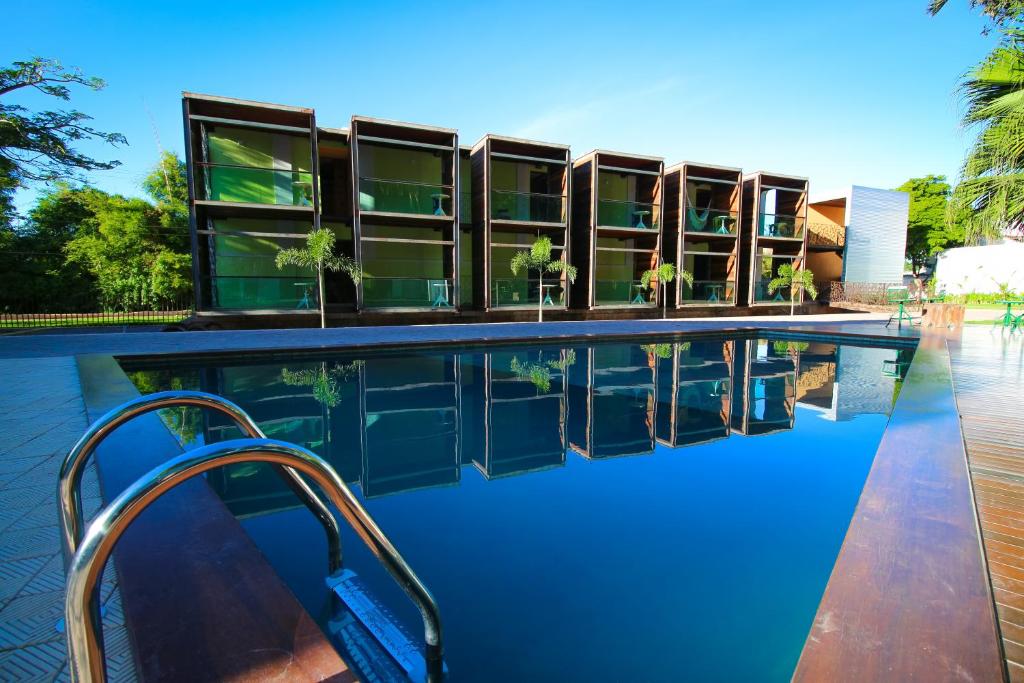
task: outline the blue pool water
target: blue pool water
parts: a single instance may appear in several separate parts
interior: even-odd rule
[[[356,356],[178,363],[171,367],[124,364],[139,389],[198,388],[227,396],[247,410],[270,436],[306,445],[325,457],[341,474],[436,597],[443,617],[447,674],[452,681],[671,680],[786,680],[791,676],[842,542],[912,352],[814,341],[737,338],[649,344],[602,343],[555,346],[420,350]],[[300,600],[327,631],[338,622],[338,605],[325,589],[325,544],[321,527],[264,466],[239,466],[211,474],[209,480]],[[423,635],[416,609],[347,528],[344,563],[415,641]],[[215,416],[177,410],[163,417],[186,444],[238,437],[237,430]],[[364,665],[367,680],[390,672]]]

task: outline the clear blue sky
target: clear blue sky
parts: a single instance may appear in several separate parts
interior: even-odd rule
[[[114,150],[83,144],[88,153],[124,162],[118,170],[94,174],[93,181],[104,189],[133,195],[157,153],[148,107],[163,147],[183,153],[180,94],[183,90],[314,107],[321,126],[346,127],[352,113],[459,128],[463,144],[490,132],[571,144],[575,156],[596,147],[663,156],[668,163],[692,160],[810,176],[813,190],[852,184],[893,187],[910,177],[933,173],[955,177],[971,136],[958,127],[959,104],[953,92],[959,76],[987,53],[997,36],[980,36],[983,20],[967,10],[967,0],[953,0],[937,18],[925,14],[926,0],[865,0],[861,2],[678,2],[476,2],[441,4],[381,1],[350,3],[310,0],[301,3],[215,2],[13,2],[7,7],[0,56],[5,63],[32,55],[54,57],[107,80],[109,87],[98,93],[76,92],[73,105],[92,115],[98,128],[125,133],[130,146]]]

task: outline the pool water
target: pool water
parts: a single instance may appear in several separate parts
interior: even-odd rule
[[[193,387],[228,397],[249,412],[269,436],[305,445],[329,460],[434,594],[441,609],[448,680],[788,680],[796,665],[913,351],[790,339],[705,338],[657,343],[604,343],[447,349],[246,361],[209,360],[165,366],[123,363],[141,391]],[[263,465],[240,465],[210,474],[210,482],[307,609],[329,633],[338,624],[338,607],[325,588],[326,552],[322,528]],[[343,539],[345,563],[417,643],[423,635],[417,610],[347,527]],[[186,409],[163,415],[185,444],[238,438],[238,430],[219,417]],[[390,675],[349,652],[367,680]]]

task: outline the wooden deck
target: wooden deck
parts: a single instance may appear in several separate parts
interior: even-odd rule
[[[961,342],[949,342],[950,358],[975,498],[999,621],[999,627],[1010,680],[1024,682],[1024,404],[1024,334],[1003,332],[999,328],[967,328]]]

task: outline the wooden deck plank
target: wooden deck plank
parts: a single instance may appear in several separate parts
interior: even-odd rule
[[[966,333],[961,342],[949,342],[951,365],[968,462],[997,613],[1009,680],[1024,682],[1024,416],[1020,407],[1024,392],[1024,377],[1021,372],[1023,340],[1017,335],[999,334],[993,330],[973,330]]]
[[[921,341],[880,445],[852,521],[792,680],[797,681],[1000,680],[1006,677],[993,594],[981,548],[968,468],[951,378],[945,338]],[[1017,626],[1018,594],[1024,601],[1024,577],[1011,562],[1003,565],[1006,619]],[[991,532],[1012,559],[1024,555],[1024,532],[1010,522]],[[988,491],[981,491],[991,506],[1015,510],[1024,500],[995,477]]]

